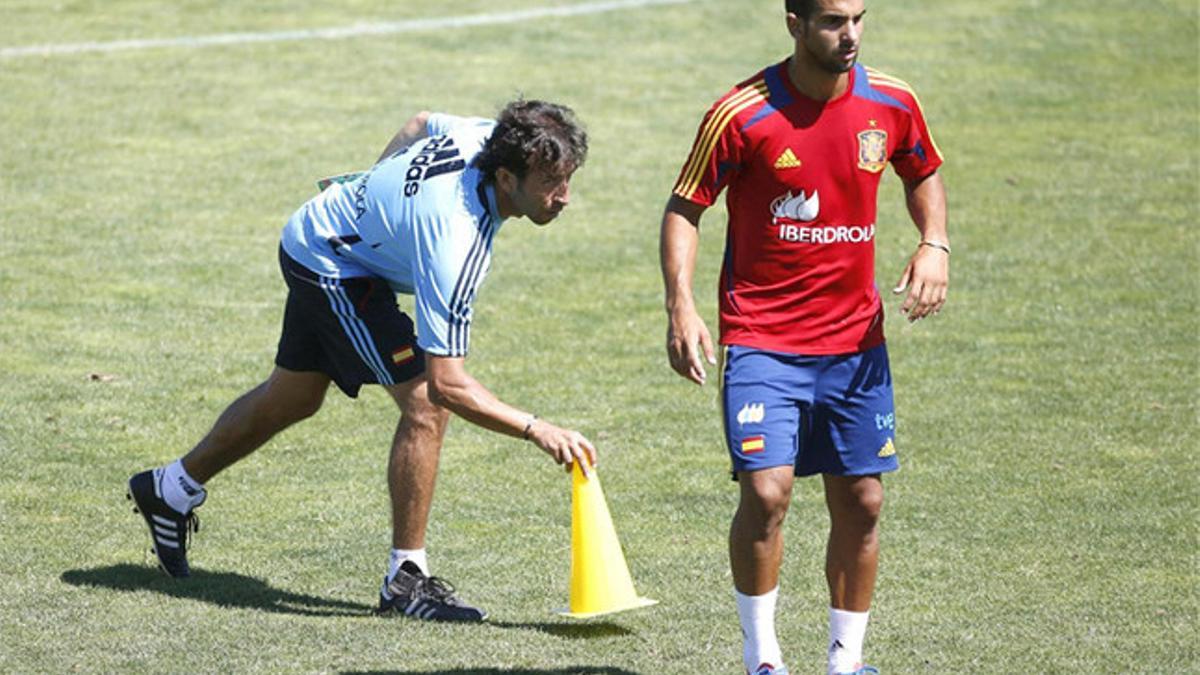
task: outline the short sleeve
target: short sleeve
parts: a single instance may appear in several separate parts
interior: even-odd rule
[[[465,228],[461,222],[457,228],[449,221],[438,226],[417,228],[425,234],[417,240],[418,258],[415,268],[414,290],[418,343],[426,352],[441,356],[461,357],[467,355],[475,295],[490,266],[492,228],[489,222],[478,228],[472,223]]]
[[[731,175],[741,163],[743,139],[741,134],[733,120],[734,116],[729,101],[736,97],[731,93],[712,106],[701,123],[687,161],[681,171],[673,189],[673,194],[703,206],[711,206],[729,181]]]
[[[905,135],[897,144],[890,160],[897,174],[907,180],[922,178],[935,172],[942,163],[943,159],[939,149],[932,138],[919,103],[913,96]]]

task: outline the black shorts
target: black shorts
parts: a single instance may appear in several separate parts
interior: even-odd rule
[[[362,384],[395,384],[413,379],[424,371],[424,351],[417,345],[413,321],[397,307],[394,293],[385,281],[376,277],[330,278],[313,272],[289,257],[281,247],[279,253],[281,270],[289,289],[282,330],[275,362],[279,367],[295,371],[318,371],[329,375],[346,396],[356,397]]]

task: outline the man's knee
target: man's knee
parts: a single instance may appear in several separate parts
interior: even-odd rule
[[[328,379],[295,377],[302,374],[291,373],[283,376],[278,371],[259,387],[261,394],[258,407],[260,414],[271,420],[275,426],[286,427],[315,415],[322,407],[328,387]]]
[[[826,489],[827,501],[831,515],[835,520],[864,529],[875,529],[883,509],[884,495],[882,484],[877,477],[863,477],[861,478],[841,478],[827,483]]]
[[[744,473],[738,478],[743,485],[741,492],[739,507],[739,526],[754,530],[760,538],[768,537],[781,528],[791,501],[791,480],[789,475],[786,480],[776,480],[768,476]]]
[[[314,416],[321,409],[324,400],[324,396],[314,396],[303,398],[296,401],[295,405],[290,411],[291,416],[290,423],[293,424]]]
[[[428,433],[439,435],[443,433],[448,421],[450,414],[448,410],[427,401],[425,403],[411,406],[402,412],[403,418],[407,423]]]
[[[427,430],[434,433],[440,433],[445,427],[451,414],[447,409],[438,405],[431,400],[428,385],[423,377],[416,380],[392,387],[389,390],[399,407],[405,424]]]

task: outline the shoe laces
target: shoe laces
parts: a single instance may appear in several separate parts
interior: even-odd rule
[[[197,533],[200,528],[200,520],[198,514],[192,509],[183,519],[183,547],[185,551],[190,548],[192,536],[193,533]]]
[[[419,594],[437,601],[452,605],[456,605],[460,604],[458,599],[455,595],[455,589],[451,583],[440,577],[434,576],[429,576],[421,579],[418,583],[415,590]]]

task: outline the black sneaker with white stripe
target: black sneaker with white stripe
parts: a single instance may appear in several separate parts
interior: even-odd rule
[[[135,512],[141,514],[149,529],[153,545],[153,551],[157,556],[160,568],[172,577],[186,577],[190,574],[187,559],[187,549],[191,533],[199,531],[199,520],[193,509],[184,515],[170,507],[162,498],[158,483],[162,470],[156,469],[136,474],[129,480],[127,498],[136,504]]]
[[[390,582],[385,578],[380,594],[380,605],[376,613],[381,614],[397,613],[424,620],[477,622],[485,620],[487,616],[485,611],[468,605],[455,595],[453,586],[441,578],[434,576],[426,576],[416,564],[406,560],[397,571]]]

